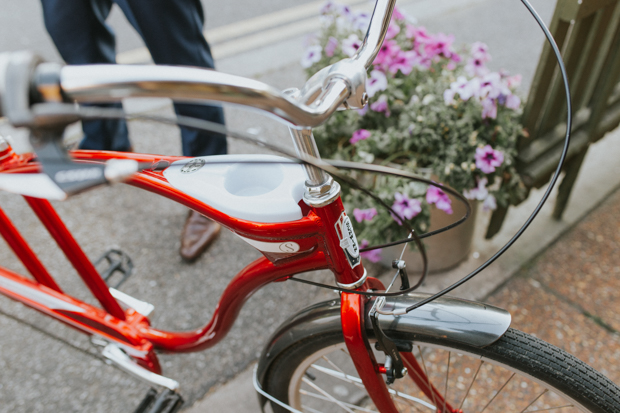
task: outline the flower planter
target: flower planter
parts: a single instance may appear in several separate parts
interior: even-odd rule
[[[428,260],[429,272],[439,272],[447,270],[456,266],[467,257],[471,249],[476,221],[478,202],[472,202],[472,213],[468,220],[457,227],[424,240]],[[465,212],[465,207],[459,201],[452,198],[453,215],[449,215],[433,206],[430,216],[430,231],[444,227],[459,219]],[[403,256],[410,274],[422,271],[422,259],[418,250],[408,247]],[[400,257],[403,247],[399,245],[383,249],[380,263],[385,266],[391,268],[392,261]]]
[[[369,99],[367,106],[357,111],[340,111],[313,132],[324,157],[349,161],[389,165],[425,175],[425,168],[434,182],[443,182],[468,198],[478,200],[487,211],[513,204],[524,198],[526,190],[515,168],[518,138],[529,136],[521,124],[521,101],[516,92],[521,76],[511,76],[504,70],[493,72],[485,65],[491,58],[487,45],[479,42],[463,47],[456,47],[454,36],[441,33],[433,34],[415,25],[406,15],[395,10],[384,42],[370,68],[366,89]],[[355,178],[381,199],[371,199],[358,191],[343,188],[342,198],[346,208],[352,212],[354,229],[359,238],[361,247],[386,243],[402,237],[406,233],[398,216],[420,233],[443,227],[459,219],[464,212],[455,199],[450,205],[446,195],[436,187],[417,184],[395,177],[354,174]],[[318,35],[308,39],[308,49],[302,63],[310,77],[328,65],[355,54],[365,33],[368,16],[329,1],[321,10],[322,28]],[[430,271],[437,272],[456,266],[470,251],[475,222],[473,217],[460,226],[425,240]],[[370,251],[362,256],[368,262],[381,262],[388,266],[402,251],[401,246],[381,251]],[[421,258],[415,249],[409,248],[405,257],[412,274],[421,268]],[[380,206],[390,205],[392,213]]]

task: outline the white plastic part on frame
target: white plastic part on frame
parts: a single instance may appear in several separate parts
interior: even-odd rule
[[[217,155],[180,160],[174,163],[163,172],[166,179],[177,189],[232,217],[260,223],[274,223],[295,221],[303,217],[299,203],[302,199],[305,188],[306,173],[301,165],[282,157],[270,155]]]
[[[66,200],[67,194],[58,187],[55,182],[44,173],[23,174],[15,173],[0,174],[0,190],[31,197],[53,200]]]

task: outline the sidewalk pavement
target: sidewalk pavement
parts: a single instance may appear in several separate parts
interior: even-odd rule
[[[233,275],[259,254],[228,232],[194,265],[184,264],[178,257],[178,235],[186,213],[184,209],[147,193],[137,194],[132,188],[117,185],[73,198],[67,202],[55,204],[63,218],[91,259],[95,259],[110,246],[120,246],[134,258],[137,272],[122,289],[127,293],[156,305],[153,322],[157,328],[186,330],[199,326],[209,319],[217,299]],[[82,335],[0,296],[0,395],[0,412],[33,412],[82,411],[97,412],[132,411],[146,391],[147,386],[104,363],[98,351]],[[620,133],[615,131],[590,149],[564,220],[559,222],[549,219],[551,205],[544,209],[532,227],[508,253],[475,280],[456,291],[456,295],[474,299],[487,299],[512,311],[516,323],[527,322],[523,310],[535,315],[542,303],[550,302],[551,311],[567,310],[558,316],[545,316],[543,321],[560,320],[562,330],[573,326],[565,320],[576,320],[589,327],[589,339],[580,339],[596,351],[595,360],[613,360],[616,346],[592,343],[592,337],[607,337],[592,320],[548,291],[564,292],[548,277],[523,275],[511,278],[603,201],[620,183],[620,168],[615,154],[620,153]],[[289,315],[311,303],[333,297],[332,293],[292,283],[279,283],[257,293],[249,300],[232,330],[222,343],[207,352],[179,355],[162,355],[161,360],[166,375],[180,381],[191,412],[255,412],[257,407],[248,372],[270,333]],[[476,0],[445,8],[442,16],[430,15],[419,20],[432,31],[455,33],[459,42],[484,41],[489,43],[496,69],[503,67],[524,75],[524,91],[529,84],[542,43],[541,37],[517,0]],[[296,36],[279,45],[246,53],[246,64],[240,56],[222,60],[220,70],[237,73],[259,67],[263,72],[256,78],[281,89],[303,83],[304,75],[297,63],[279,64],[298,52],[303,36]],[[66,291],[88,300],[88,295],[60,252],[48,248],[52,241],[18,197],[0,193],[0,204],[25,233],[27,239]],[[462,277],[500,247],[522,223],[541,194],[535,190],[527,203],[511,210],[503,231],[491,241],[478,241],[473,250],[477,254],[452,271],[431,277],[423,289],[434,292]],[[178,129],[157,125],[131,123],[130,128],[137,152],[179,154]],[[278,144],[291,145],[285,128],[252,113],[232,109],[227,111],[228,124],[239,130],[252,130]],[[591,282],[575,280],[576,298],[566,297],[612,327],[615,322],[592,301],[585,303],[578,299]],[[128,110],[172,115],[168,102],[136,100],[127,103]],[[5,244],[0,242],[0,263],[18,272],[25,273]],[[539,0],[534,2],[548,22],[553,8],[553,2]],[[527,308],[517,304],[533,297],[512,297],[518,289],[540,299]],[[231,153],[257,152],[255,148],[231,141]],[[485,224],[482,219],[478,225],[478,240]],[[580,252],[586,252],[585,236],[579,248]],[[417,3],[449,4],[450,0]],[[567,277],[576,273],[565,265]],[[557,332],[557,325],[543,332]],[[541,289],[534,286],[529,279],[540,283]],[[612,303],[611,295],[600,295]],[[619,264],[607,264],[613,271]],[[327,282],[329,274],[320,274]],[[611,304],[604,309],[614,312]],[[588,267],[588,275],[596,274]],[[506,281],[510,287],[500,288]]]

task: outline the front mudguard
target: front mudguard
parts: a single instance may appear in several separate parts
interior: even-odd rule
[[[496,342],[510,327],[511,315],[503,309],[477,302],[451,297],[442,297],[411,312],[401,315],[379,315],[378,320],[381,328],[387,336],[396,340],[403,338],[424,338],[426,342],[464,344],[482,348]],[[315,304],[302,310],[283,323],[271,337],[263,351],[259,360],[256,373],[258,382],[264,390],[266,374],[274,360],[285,350],[302,339],[317,335],[342,331],[340,307],[340,300],[332,300]],[[386,302],[381,312],[397,312],[430,296],[424,293],[412,293],[402,296],[387,298]],[[372,324],[366,321],[367,336],[373,337]],[[267,400],[259,395],[261,409]]]

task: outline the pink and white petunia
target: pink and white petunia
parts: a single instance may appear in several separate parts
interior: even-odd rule
[[[342,41],[342,49],[345,54],[350,57],[354,55],[361,46],[362,43],[358,36],[352,33],[350,36]]]
[[[467,199],[473,200],[477,200],[482,201],[486,199],[488,195],[488,190],[486,187],[488,181],[487,177],[478,180],[477,187],[464,191],[463,194]]]
[[[324,49],[326,56],[331,57],[333,56],[339,44],[338,39],[332,36],[330,36]]]
[[[388,83],[386,75],[382,71],[374,70],[370,72],[370,76],[367,80],[366,85],[366,92],[371,99],[377,92],[382,91],[387,89]]]
[[[373,218],[377,215],[377,211],[376,208],[372,208],[361,210],[363,209],[356,208],[353,210],[353,214],[357,222],[360,223],[364,221],[372,221]]]
[[[483,172],[487,174],[494,172],[497,167],[501,166],[504,160],[504,156],[502,152],[494,149],[489,145],[485,145],[487,146],[477,148],[475,155],[476,167]]]
[[[382,94],[375,102],[370,105],[370,109],[376,112],[384,113],[385,116],[388,117],[391,115],[390,109],[389,108],[388,99],[386,95]]]
[[[321,59],[322,52],[323,48],[319,45],[312,45],[307,48],[301,62],[302,67],[308,68]]]
[[[360,129],[356,131],[355,131],[349,141],[352,145],[362,140],[364,140],[370,137],[371,136],[371,132],[365,129]]]
[[[402,219],[406,219],[410,220],[421,212],[421,202],[417,199],[410,199],[405,195],[398,192],[394,193],[395,201],[392,208],[397,215]]]
[[[361,257],[362,257],[374,263],[380,262],[381,258],[381,250],[379,249],[369,251],[363,252],[360,253]],[[359,248],[361,249],[365,248],[369,246],[369,244],[368,240],[364,239],[360,242]]]
[[[426,200],[428,204],[434,204],[438,209],[442,210],[448,214],[452,214],[451,201],[445,192],[439,188],[435,186],[430,186],[427,190],[426,196]]]
[[[482,119],[486,119],[488,118],[495,119],[497,116],[497,101],[494,99],[488,98],[486,98],[481,101],[483,109],[482,114]]]

